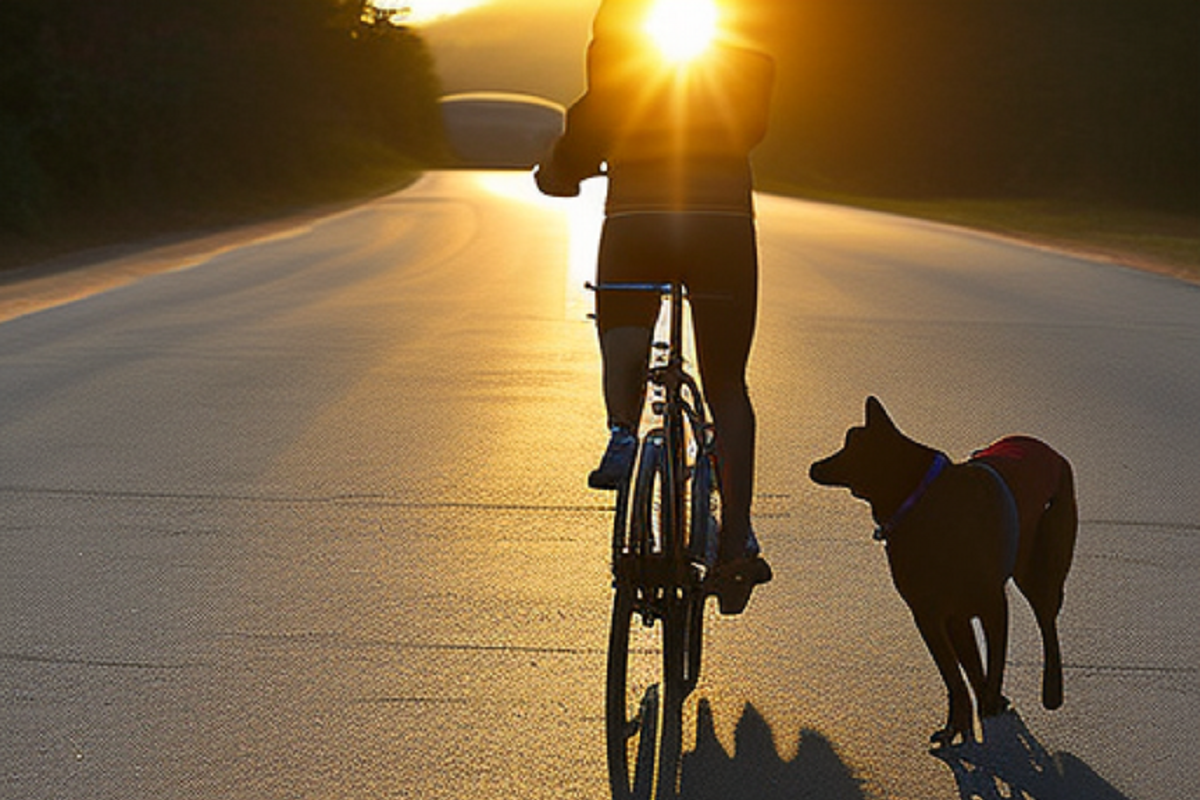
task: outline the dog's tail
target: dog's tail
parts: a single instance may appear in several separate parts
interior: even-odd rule
[[[1063,704],[1063,685],[1062,660],[1057,631],[1056,619],[1062,606],[1064,585],[1071,565],[1078,524],[1078,515],[1072,468],[1067,460],[1062,458],[1058,487],[1039,523],[1032,563],[1036,565],[1037,602],[1032,603],[1043,636],[1044,664],[1042,687],[1042,703],[1046,709],[1057,709]]]

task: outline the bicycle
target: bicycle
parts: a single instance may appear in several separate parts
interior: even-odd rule
[[[697,684],[701,665],[705,595],[704,578],[717,556],[719,497],[714,431],[699,387],[683,366],[683,303],[686,291],[681,283],[611,283],[588,287],[595,291],[653,291],[669,298],[669,341],[653,345],[658,353],[647,374],[657,423],[641,436],[635,478],[628,478],[618,487],[612,538],[612,576],[614,593],[607,666],[606,703],[606,734],[609,774],[614,800],[673,797],[679,789],[682,740],[682,704]]]

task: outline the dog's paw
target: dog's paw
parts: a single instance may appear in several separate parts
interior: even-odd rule
[[[931,750],[936,751],[956,746],[968,744],[973,740],[971,733],[953,725],[949,725],[936,731],[930,737]]]

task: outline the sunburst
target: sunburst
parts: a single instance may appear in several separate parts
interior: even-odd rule
[[[645,30],[656,44],[665,58],[676,63],[689,61],[701,55],[713,42],[718,30],[718,9],[714,0],[658,0],[650,10],[645,22]]]

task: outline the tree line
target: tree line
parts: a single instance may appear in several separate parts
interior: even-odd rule
[[[769,176],[830,191],[900,195],[1083,195],[1115,201],[1200,210],[1200,10],[1192,0],[764,0],[762,35],[779,58],[781,82],[777,90],[772,134],[760,153],[761,171]]]
[[[418,163],[436,154],[441,138],[435,99],[439,94],[432,60],[422,40],[412,31],[371,13],[362,0],[191,0],[169,3],[152,0],[107,0],[95,4],[71,0],[3,0],[0,13],[0,228],[36,234],[52,220],[79,218],[102,211],[140,215],[171,209],[187,213],[244,204],[248,210],[272,198],[327,194],[331,185],[364,176],[366,170]]]
[[[321,200],[337,182],[379,180],[379,173],[435,159],[441,148],[437,69],[418,34],[372,13],[366,0],[193,0],[163,4],[154,0],[4,0],[0,5],[0,231],[43,232],[57,220],[124,212],[132,218],[154,213],[261,205],[263,198]],[[745,0],[780,65],[771,135],[756,155],[761,177],[819,191],[900,196],[1077,196],[1200,211],[1200,16],[1192,0]]]

